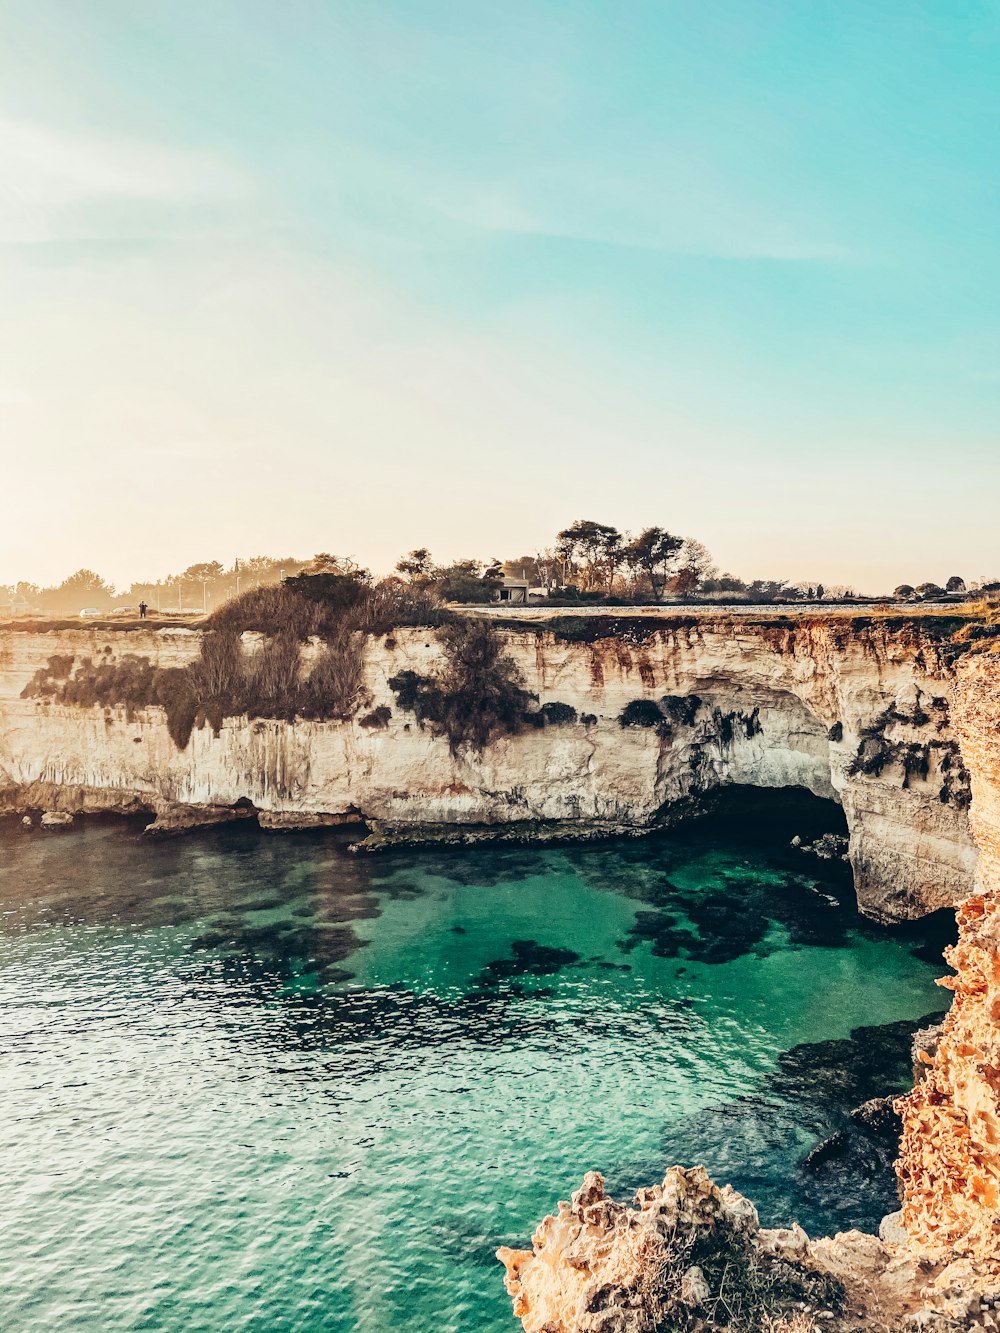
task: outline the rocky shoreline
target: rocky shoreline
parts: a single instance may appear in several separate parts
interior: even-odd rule
[[[700,1168],[668,1170],[662,1185],[639,1191],[632,1207],[606,1199],[600,1175],[589,1173],[577,1193],[534,1231],[531,1250],[498,1250],[515,1313],[528,1333],[711,1333],[715,1330],[766,1330],[770,1333],[869,1333],[953,1333],[957,1330],[1000,1330],[1000,934],[1000,660],[993,655],[974,658],[962,668],[957,687],[956,723],[972,777],[973,825],[979,851],[978,888],[958,908],[959,941],[944,954],[957,973],[939,983],[955,993],[944,1023],[918,1032],[913,1043],[915,1088],[903,1097],[866,1104],[854,1114],[878,1132],[893,1134],[897,1115],[903,1129],[896,1168],[902,1208],[883,1219],[877,1238],[855,1230],[812,1241],[796,1223],[779,1230],[761,1229],[753,1205],[728,1187],[719,1190]],[[832,1151],[829,1141],[813,1151]]]

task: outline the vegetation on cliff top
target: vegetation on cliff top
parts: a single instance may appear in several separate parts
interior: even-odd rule
[[[255,589],[230,602],[206,621],[198,657],[186,667],[158,668],[146,657],[129,653],[113,660],[108,646],[106,656],[86,657],[74,665],[72,657],[54,656],[30,681],[21,695],[82,706],[125,707],[130,715],[151,704],[165,709],[171,738],[183,750],[194,728],[209,724],[217,734],[225,717],[328,720],[350,717],[363,702],[362,672],[365,639],[404,625],[444,624],[449,617],[433,600],[395,580],[375,584],[360,572],[354,575],[299,576],[279,586]],[[240,636],[248,630],[264,635],[263,643],[248,652]],[[303,644],[311,640],[316,647],[307,666],[303,660]]]
[[[554,605],[655,605],[664,601],[768,604],[777,603],[849,601],[858,598],[854,589],[844,585],[829,586],[815,580],[792,582],[784,578],[745,579],[718,569],[703,543],[654,524],[634,534],[602,521],[580,518],[560,530],[543,549],[505,559],[464,558],[440,565],[425,546],[413,549],[395,564],[397,579],[443,603],[478,604],[498,599],[505,575],[525,582],[534,596]],[[57,585],[42,587],[25,579],[0,589],[0,615],[77,615],[85,607],[99,614],[134,613],[143,600],[157,616],[208,614],[249,591],[315,580],[319,575],[340,581],[349,595],[351,580],[365,573],[352,558],[321,551],[311,558],[256,556],[224,566],[220,560],[200,561],[162,579],[133,581],[128,588],[117,589],[95,570],[80,568]],[[899,584],[892,595],[897,602],[934,601],[946,596],[960,600],[967,590],[964,579],[954,574],[943,583]],[[1000,589],[1000,583],[985,581],[978,587]],[[296,589],[308,598],[314,594],[301,585]]]

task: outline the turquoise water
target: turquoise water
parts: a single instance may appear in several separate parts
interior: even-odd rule
[[[244,828],[152,845],[121,824],[92,824],[65,834],[0,834],[0,1150],[4,1179],[0,1258],[0,1326],[5,1330],[358,1330],[363,1333],[513,1330],[495,1246],[526,1241],[535,1223],[593,1167],[620,1193],[657,1179],[672,1162],[700,1160],[751,1194],[776,1221],[794,1214],[816,1229],[867,1222],[885,1209],[886,1182],[877,1162],[844,1180],[809,1173],[800,1160],[860,1100],[905,1084],[907,1030],[941,1004],[939,942],[885,933],[854,917],[844,871],[786,851],[792,823],[817,817],[812,804],[775,822],[735,814],[645,841],[574,847],[453,849],[369,859],[347,856],[342,838],[264,836]]]

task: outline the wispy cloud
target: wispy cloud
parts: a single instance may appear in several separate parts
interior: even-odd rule
[[[480,184],[479,188],[457,185],[437,192],[436,207],[448,218],[485,231],[695,257],[796,262],[845,262],[859,257],[852,247],[829,235],[829,227],[810,218],[795,218],[795,208],[785,200],[774,202],[680,153],[667,152],[653,161],[627,163],[614,176],[585,164],[559,163],[512,182]]]
[[[3,164],[3,181],[0,187],[0,242],[25,243],[57,239],[73,234],[94,232],[96,211],[101,214],[98,230],[114,229],[114,208],[137,204],[165,208],[190,205],[194,201],[216,202],[246,195],[251,187],[248,178],[229,164],[208,153],[178,149],[134,139],[52,129],[31,122],[0,118],[0,160]]]

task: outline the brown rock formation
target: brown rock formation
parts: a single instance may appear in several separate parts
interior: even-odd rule
[[[733,1329],[905,1333],[1000,1329],[1000,655],[969,658],[958,670],[952,709],[972,787],[971,823],[980,852],[978,890],[958,907],[960,939],[947,956],[957,975],[942,982],[955,995],[942,1027],[917,1034],[914,1052],[918,1075],[915,1090],[895,1103],[904,1125],[898,1168],[904,1207],[884,1222],[880,1239],[855,1232],[811,1242],[798,1227],[780,1233],[758,1230],[752,1206],[740,1199],[740,1226],[729,1220],[737,1195],[714,1188],[701,1171],[670,1170],[662,1187],[638,1193],[636,1210],[605,1200],[599,1177],[587,1176],[583,1190],[537,1228],[531,1251],[498,1251],[507,1271],[506,1284],[525,1329],[532,1333],[642,1333],[660,1327],[683,1331]],[[736,1252],[739,1272],[764,1272],[769,1280],[750,1285],[750,1300],[737,1311],[725,1300],[718,1262],[731,1265]],[[762,1269],[762,1256],[780,1257],[781,1271]],[[809,1289],[818,1276],[831,1285]]]
[[[959,942],[945,955],[957,974],[941,983],[954,991],[954,1001],[937,1037],[934,1053],[918,1056],[927,1068],[911,1094],[897,1102],[905,1123],[898,1169],[903,1193],[903,1222],[912,1244],[933,1249],[949,1249],[968,1257],[985,1271],[1000,1274],[1000,658],[985,654],[962,665],[956,686],[954,712],[966,764],[972,776],[972,827],[980,850],[979,875],[982,889],[958,908]]]
[[[526,1333],[653,1333],[666,1326],[679,1329],[708,1328],[722,1316],[731,1328],[761,1328],[761,1317],[795,1313],[804,1302],[825,1309],[841,1303],[842,1293],[838,1283],[801,1265],[807,1242],[804,1232],[761,1232],[754,1206],[730,1187],[718,1189],[703,1168],[673,1168],[667,1172],[662,1184],[638,1191],[633,1208],[606,1197],[602,1176],[589,1172],[570,1203],[560,1202],[557,1216],[547,1217],[535,1231],[532,1251],[499,1250],[496,1255],[506,1267],[505,1284]]]

